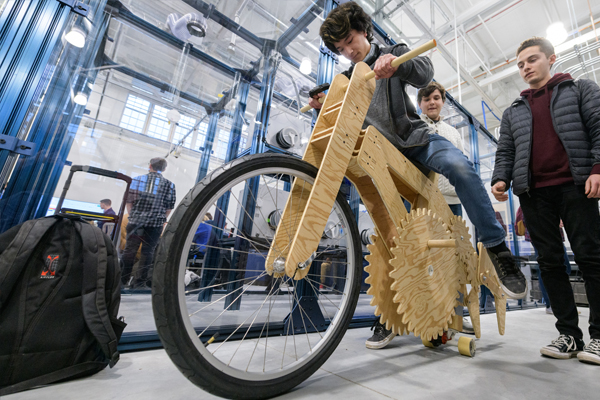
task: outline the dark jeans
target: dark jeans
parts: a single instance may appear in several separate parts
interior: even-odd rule
[[[551,303],[548,296],[547,292],[545,288],[541,274],[541,270],[542,269],[538,268],[538,281],[543,301],[547,308],[551,307]],[[568,257],[567,251],[563,243],[564,257],[564,264],[566,269],[567,275],[570,275],[572,270],[569,258]],[[538,253],[534,246],[535,257],[537,261]]]
[[[462,205],[460,204],[450,204],[448,205],[454,215],[462,217],[463,216],[462,209]]]
[[[135,262],[135,257],[141,244],[142,246],[138,277],[133,283],[134,287],[145,283],[150,284],[152,273],[153,260],[155,248],[158,244],[163,227],[149,227],[139,226],[129,223],[126,228],[127,236],[126,245],[122,257],[123,264],[122,277],[122,285],[125,286],[130,279],[133,266]]]
[[[578,326],[578,314],[570,281],[565,269],[563,245],[558,223],[562,220],[574,254],[575,261],[582,273],[590,309],[589,332],[592,339],[600,339],[600,217],[597,199],[588,199],[585,194],[583,185],[562,185],[530,190],[529,194],[519,195],[521,205],[533,245],[539,251],[538,263],[554,314],[557,319],[556,326],[561,334],[571,335],[577,338],[584,337]]]

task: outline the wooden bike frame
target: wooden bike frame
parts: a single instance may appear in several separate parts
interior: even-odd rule
[[[402,199],[409,200],[413,209],[426,208],[435,213],[446,225],[450,225],[453,215],[438,188],[436,174],[424,175],[372,125],[363,131],[362,126],[375,89],[375,80],[366,78],[372,72],[366,63],[356,63],[351,79],[341,74],[334,77],[309,141],[303,160],[320,169],[313,184],[309,185],[305,182],[294,182],[286,205],[265,263],[269,274],[301,279],[307,275],[343,178],[347,177],[355,186],[374,223],[379,243],[380,254],[378,264],[373,268],[389,268],[389,260],[393,258],[394,238],[399,238],[403,219],[408,215]],[[476,273],[476,281],[489,287],[495,298],[500,333],[504,334],[504,321],[506,302],[492,263],[484,248],[479,243],[480,257],[475,252],[468,262]],[[465,279],[460,283],[478,338],[480,333],[478,290],[472,290],[467,296]],[[277,273],[272,270],[275,260],[285,263],[285,272]],[[431,241],[432,246],[453,247],[454,241]],[[451,326],[456,329],[462,328],[462,318],[454,318]]]

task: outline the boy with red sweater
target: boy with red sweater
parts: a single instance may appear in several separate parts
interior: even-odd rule
[[[553,46],[547,39],[535,37],[523,42],[517,51],[517,63],[520,74],[529,87],[503,114],[492,182],[492,192],[498,201],[504,201],[509,197],[506,193],[512,181],[514,195],[518,194],[532,242],[539,254],[538,263],[552,306],[560,336],[549,345],[541,348],[541,355],[563,359],[576,357],[581,361],[600,364],[600,217],[598,207],[600,192],[600,88],[592,81],[584,79],[575,80],[568,74],[558,73],[552,76],[550,70],[556,59]],[[563,260],[563,248],[559,226],[562,218],[577,264],[583,274],[590,310],[589,331],[592,341],[584,347],[583,334],[578,325],[578,316],[573,293]]]

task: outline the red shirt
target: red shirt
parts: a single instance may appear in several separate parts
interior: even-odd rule
[[[532,127],[530,169],[532,173],[532,187],[537,188],[573,183],[573,178],[570,169],[568,156],[561,140],[554,129],[550,111],[550,104],[554,87],[560,82],[572,79],[571,74],[557,73],[550,79],[546,85],[538,89],[527,89],[520,93],[528,100],[532,114]]]

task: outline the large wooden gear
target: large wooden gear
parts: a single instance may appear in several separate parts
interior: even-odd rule
[[[424,209],[417,209],[408,214],[402,223],[399,237],[394,239],[396,245],[392,250],[394,257],[389,263],[395,268],[389,275],[394,281],[391,287],[396,293],[393,300],[397,305],[397,313],[402,316],[402,322],[407,325],[408,330],[426,340],[433,340],[447,330],[455,313],[461,282],[466,280],[464,265],[456,254],[456,246],[449,245],[453,242],[451,233],[441,219],[430,210]]]
[[[397,334],[402,335],[406,333],[406,325],[402,321],[402,316],[396,312],[397,306],[393,301],[395,292],[390,288],[394,280],[388,275],[393,271],[393,267],[389,263],[389,254],[380,237],[374,235],[370,238],[373,244],[367,246],[370,253],[364,258],[370,263],[364,270],[370,274],[364,281],[370,285],[367,294],[372,296],[370,305],[375,307],[375,315],[380,317],[380,321],[387,329],[391,330]]]

